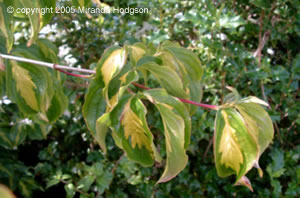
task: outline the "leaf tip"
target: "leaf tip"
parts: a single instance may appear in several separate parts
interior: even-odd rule
[[[244,176],[234,184],[236,186],[241,185],[242,186],[246,186],[252,193],[253,191],[253,190],[250,180],[245,176]]]

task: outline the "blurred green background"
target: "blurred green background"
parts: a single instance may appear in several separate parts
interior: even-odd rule
[[[222,178],[218,177],[214,165],[212,142],[215,112],[205,110],[198,108],[197,112],[192,118],[192,135],[191,144],[188,150],[189,161],[187,167],[174,179],[164,184],[154,185],[164,170],[159,164],[151,168],[144,168],[128,160],[114,144],[112,139],[108,136],[108,154],[104,155],[94,141],[85,124],[81,112],[87,85],[87,81],[63,75],[65,82],[65,92],[70,98],[69,110],[52,126],[46,139],[42,138],[39,127],[22,117],[19,113],[16,105],[12,103],[4,95],[0,101],[0,127],[12,123],[19,123],[13,127],[18,139],[13,146],[7,144],[0,137],[0,182],[11,188],[18,197],[56,198],[63,197],[97,198],[104,197],[112,198],[141,197],[180,197],[184,198],[201,197],[300,197],[300,99],[299,94],[300,64],[300,0],[199,0],[193,1],[171,0],[155,0],[147,1],[135,0],[121,1],[103,0],[100,5],[118,8],[149,8],[149,13],[131,15],[116,13],[98,15],[74,14],[63,13],[55,15],[50,24],[41,31],[40,38],[48,38],[59,48],[61,63],[93,69],[104,50],[110,46],[141,41],[157,45],[165,40],[171,40],[195,52],[205,67],[203,80],[204,88],[203,102],[216,105],[222,104],[223,98],[229,91],[224,87],[229,86],[235,87],[242,96],[254,95],[267,101],[270,105],[268,111],[274,123],[275,133],[274,141],[259,160],[264,173],[263,178],[259,178],[257,171],[253,168],[247,175],[254,189],[253,194],[245,187],[233,186],[235,177]],[[24,43],[28,40],[30,27],[28,23],[18,23],[15,28],[16,43]],[[149,106],[148,119],[150,128],[163,129],[162,123],[153,107]],[[156,140],[162,145],[160,149],[164,154],[164,144],[163,135]],[[69,1],[58,1],[56,6],[69,6]]]

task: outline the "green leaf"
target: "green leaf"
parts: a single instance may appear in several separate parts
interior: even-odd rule
[[[94,137],[100,146],[104,153],[106,153],[107,152],[105,140],[105,139],[110,126],[111,127],[118,128],[119,122],[119,121],[121,118],[121,114],[125,105],[128,101],[130,99],[130,95],[124,95],[115,107],[108,112],[104,113],[97,121],[96,126],[96,133]],[[118,138],[115,133],[114,137],[116,144],[120,147],[121,143],[116,142],[116,140],[115,138]]]
[[[166,146],[167,156],[166,167],[162,175],[157,183],[167,182],[179,174],[183,170],[187,163],[188,157],[184,148],[184,135],[185,137],[184,128],[184,122],[183,118],[175,114],[172,110],[173,107],[163,103],[155,104],[159,111],[163,120],[165,137],[166,139]]]
[[[38,38],[38,35],[41,27],[40,23],[41,19],[39,14],[38,12],[34,12],[32,13],[27,15],[28,18],[31,25],[31,34],[30,39],[27,43],[27,46],[31,46]],[[38,0],[19,0],[21,4],[24,8],[27,8],[32,9],[41,7],[39,5],[39,4]]]
[[[125,71],[123,73],[123,71],[113,79],[111,81],[109,84],[109,88],[104,90],[103,90],[106,100],[107,104],[111,110],[114,106],[115,106],[123,95],[124,93],[131,84],[133,82],[137,81],[139,76],[138,77],[138,73],[135,71],[128,71],[127,72],[128,68],[124,68]]]
[[[30,64],[11,61],[8,68],[6,70],[6,78],[10,80],[7,81],[7,87],[8,95],[12,100],[16,102],[21,111],[26,115],[38,115],[39,118],[47,123],[49,121],[45,115],[50,105],[50,103],[54,93],[53,87],[52,80],[49,73],[46,68],[44,68]]]
[[[170,41],[165,41],[162,45],[159,53],[159,57],[163,60],[163,64],[173,69],[178,75],[181,79],[183,84],[183,88],[189,96],[188,98],[196,102],[200,102],[202,98],[203,93],[201,80],[203,73],[203,68],[198,57],[192,52],[184,48],[182,48],[178,45],[174,43],[168,42]],[[193,105],[189,105],[190,113],[191,115],[195,113],[197,108]]]
[[[126,48],[121,48],[117,46],[113,46],[105,50],[98,64],[97,63],[96,76],[95,80],[104,85],[104,87],[107,87],[110,81],[117,75],[118,75],[126,63],[127,57],[127,53],[125,49]]]
[[[91,2],[90,0],[72,0],[72,2],[74,6],[83,8],[83,7],[87,8]]]
[[[254,138],[250,134],[247,129],[244,121],[240,114],[235,110],[231,108],[227,108],[218,111],[215,123],[214,144],[214,149],[215,161],[218,175],[222,177],[228,176],[232,174],[236,174],[237,176],[236,183],[252,168],[256,160],[257,155],[258,151],[257,145]]]
[[[6,84],[8,95],[18,106],[23,114],[30,117],[32,119],[45,124],[52,123],[58,119],[68,106],[68,100],[63,91],[60,75],[57,71],[51,70],[49,72],[47,68],[38,66],[32,64],[12,61],[10,61],[6,70],[6,79],[9,79]],[[22,46],[15,49],[12,53],[13,55],[37,60],[45,60],[45,56],[49,55],[50,51],[53,55],[55,49],[52,49],[50,45],[48,50],[43,50],[38,46],[34,45],[29,48]],[[58,58],[54,55],[48,58],[55,61]],[[47,42],[45,40],[37,42]]]
[[[271,178],[271,179],[280,177],[285,171],[285,167],[284,169],[285,164],[284,159],[284,152],[280,150],[276,149],[277,150],[272,151],[271,155],[272,159],[272,163],[269,164],[267,168],[267,172],[268,172]]]
[[[169,53],[172,57],[172,59],[170,59],[166,58],[165,61],[171,61],[171,64],[177,69],[175,70],[180,70],[182,74],[187,73],[193,81],[196,80],[201,80],[203,73],[203,69],[201,65],[201,63],[198,57],[192,52],[175,44],[168,42],[164,42],[161,47],[161,51]]]
[[[273,138],[274,134],[274,130],[271,118],[270,117],[266,111],[259,105],[254,103],[243,103],[235,106],[238,110],[242,116],[246,124],[247,128],[250,133],[254,138],[258,144],[259,150],[259,157],[269,145],[271,142]]]
[[[101,176],[97,177],[96,181],[98,189],[98,191],[100,191],[101,195],[104,191],[104,190],[108,189],[110,184],[111,184],[111,182],[113,178],[113,176],[111,172],[106,170]]]
[[[104,86],[103,91],[107,104],[111,109],[115,104],[116,104],[118,99],[118,95],[114,95],[110,97],[109,98],[109,94],[111,83],[111,82],[122,70],[126,63],[127,57],[127,53],[125,49],[126,48],[122,48],[115,46],[110,48],[105,51],[102,57],[97,65],[96,74],[96,78],[94,79],[100,83],[100,84]],[[120,77],[117,81],[121,80],[125,85],[126,81],[125,83],[127,74],[124,74],[125,76]],[[125,91],[123,90],[122,90],[120,96]],[[126,85],[123,89],[125,89]]]
[[[68,185],[67,183],[64,187],[66,191],[67,195],[66,197],[69,198],[73,198],[76,192],[75,193],[75,189],[74,184],[70,183]]]
[[[148,127],[146,119],[146,109],[142,102],[136,97],[133,97],[125,106],[124,111],[123,109],[121,124],[122,126],[119,133],[121,133],[122,141],[122,147],[126,153],[129,159],[139,163],[144,166],[152,166],[154,162],[154,159],[159,160],[158,154],[154,145],[153,140],[153,136],[151,132]]]
[[[170,68],[165,66],[161,66],[153,62],[152,62],[141,65],[137,68],[141,70],[146,70],[153,74],[159,82],[163,88],[164,88],[171,94],[178,97],[186,98],[187,96],[186,92],[184,91],[182,82],[180,78],[174,70]]]
[[[91,175],[87,175],[85,176],[79,181],[77,185],[79,189],[82,189],[84,191],[88,191],[93,183],[94,183],[95,179],[95,177]]]
[[[237,27],[245,24],[246,23],[243,19],[242,17],[238,16],[231,16],[225,15],[221,17],[220,16],[219,23],[220,27],[223,28],[237,28]]]
[[[134,65],[135,66],[140,59],[144,56],[145,56],[146,52],[147,52],[146,47],[143,43],[135,43],[134,45],[130,46],[129,47],[129,54],[132,65]]]
[[[180,101],[177,98],[173,97],[167,93],[164,89],[150,89],[152,90],[148,90],[143,93],[148,100],[155,104],[160,103],[166,104],[172,107],[174,112],[175,113],[179,116],[183,118],[184,122],[184,132],[185,130],[184,147],[186,148],[189,146],[191,133],[191,117],[185,105]]]
[[[103,88],[97,81],[93,80],[90,84],[86,95],[85,96],[85,101],[83,107],[83,116],[87,125],[88,129],[92,132],[93,135],[96,135],[96,121],[105,111],[105,105],[104,98],[102,94],[102,88]]]
[[[40,15],[42,19],[41,22],[40,26],[41,28],[45,26],[49,23],[50,23],[51,20],[55,13],[56,7],[56,0],[49,0],[45,1],[43,0],[39,0],[40,8],[45,9],[52,9],[53,12],[50,12],[48,11],[41,15]]]
[[[10,52],[14,43],[13,25],[13,15],[8,13],[7,11],[7,7],[10,5],[6,5],[6,2],[0,2],[0,34],[2,33],[6,39],[6,43],[5,44],[7,51],[8,52]]]

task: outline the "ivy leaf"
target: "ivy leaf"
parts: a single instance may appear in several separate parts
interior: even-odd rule
[[[82,178],[80,180],[77,185],[78,185],[78,188],[82,189],[84,191],[88,191],[93,183],[94,183],[95,179],[95,177],[91,175],[87,175]]]
[[[151,132],[148,127],[146,119],[146,109],[142,102],[136,97],[133,97],[125,106],[123,111],[121,123],[122,127],[121,128],[122,146],[126,153],[129,159],[139,163],[144,166],[149,166],[153,165],[155,159],[160,161],[158,153],[154,145],[153,140],[153,136]]]
[[[218,111],[215,123],[214,144],[214,149],[215,161],[218,175],[222,177],[228,176],[232,174],[237,174],[236,184],[242,184],[242,178],[253,166],[256,160],[258,152],[257,144],[255,140],[252,136],[248,131],[244,121],[241,115],[235,110],[231,108],[226,108]]]

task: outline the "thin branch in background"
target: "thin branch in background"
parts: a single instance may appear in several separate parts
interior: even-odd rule
[[[262,36],[263,26],[263,22],[265,13],[264,10],[262,10],[259,21],[259,42],[258,47],[253,56],[258,58],[258,67],[261,68],[261,55],[262,50],[264,47],[266,43],[269,38],[270,34],[270,31],[266,31],[264,34],[264,36]],[[267,98],[265,94],[265,92],[263,80],[261,80],[260,83],[263,99],[267,102],[268,102]]]
[[[69,81],[65,81],[64,84],[68,87],[74,88],[77,89],[84,88],[88,88],[89,84],[88,83],[84,84],[77,83]]]
[[[206,158],[209,150],[211,148],[213,141],[214,138],[212,137],[209,142],[208,146],[207,146],[205,151],[203,155],[203,158]]]

